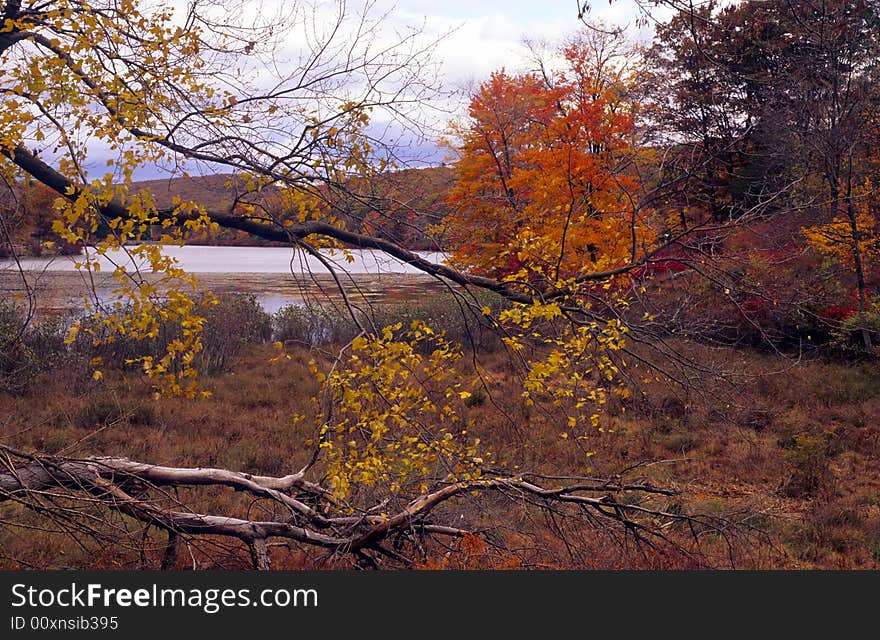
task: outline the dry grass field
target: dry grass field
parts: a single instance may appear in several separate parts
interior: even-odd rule
[[[632,380],[629,398],[610,401],[598,431],[590,438],[592,474],[606,477],[636,465],[638,474],[653,483],[682,489],[666,503],[666,509],[710,514],[731,520],[731,539],[701,540],[704,559],[713,565],[743,568],[880,568],[880,396],[880,372],[876,363],[852,364],[823,360],[797,362],[754,352],[681,344],[677,346],[708,369],[735,374],[704,377],[685,392],[663,380],[645,384],[638,366],[627,370]],[[237,356],[229,370],[208,376],[203,383],[214,395],[202,401],[154,397],[138,373],[110,370],[99,384],[78,369],[61,367],[45,373],[23,395],[0,394],[0,418],[8,446],[69,456],[122,455],[147,462],[180,466],[215,466],[268,475],[281,475],[305,463],[305,441],[315,435],[308,427],[293,425],[292,413],[305,411],[318,387],[306,363],[322,351],[290,345],[290,360],[270,363],[274,351],[270,345],[253,345]],[[573,520],[555,520],[526,507],[501,507],[483,498],[460,503],[463,518],[484,535],[461,542],[457,554],[433,554],[425,568],[540,567],[585,568],[687,568],[695,563],[685,555],[635,547]],[[566,438],[552,413],[529,412],[510,400],[519,394],[505,353],[493,351],[479,358],[491,393],[480,390],[467,400],[464,421],[491,446],[499,462],[538,473],[583,472],[579,450]],[[161,536],[123,518],[113,526],[131,528],[126,543],[100,543],[72,532],[58,533],[61,524],[7,504],[2,519],[27,525],[0,527],[0,568],[156,568],[161,554]],[[247,567],[247,548],[228,547],[220,555],[208,545],[180,556],[179,567]],[[350,561],[283,546],[271,548],[275,568],[340,568]],[[249,502],[236,494],[218,491],[198,498],[229,513],[248,512]],[[684,544],[700,532],[670,530],[669,535]],[[499,553],[482,541],[501,537],[510,551]]]

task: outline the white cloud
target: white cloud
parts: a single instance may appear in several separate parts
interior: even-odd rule
[[[577,18],[577,0],[551,0],[542,3],[531,0],[453,0],[441,3],[424,0],[384,0],[375,7],[380,11],[389,11],[389,22],[395,27],[424,25],[425,37],[441,38],[436,54],[447,90],[465,87],[484,80],[492,71],[503,67],[510,71],[523,71],[528,65],[527,51],[523,44],[525,39],[555,43],[585,27]],[[590,9],[589,19],[613,26],[627,27],[633,40],[644,41],[650,38],[651,26],[638,28],[636,21],[640,11],[633,0],[597,0]]]

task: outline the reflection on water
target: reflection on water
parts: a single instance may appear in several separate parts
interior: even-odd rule
[[[314,258],[301,262],[301,256],[286,248],[250,247],[214,247],[187,246],[169,248],[168,253],[178,259],[182,267],[195,274],[201,286],[219,294],[235,292],[252,293],[269,313],[289,304],[302,304],[306,301],[323,302],[341,302],[342,296],[330,272]],[[107,258],[100,272],[87,273],[74,269],[77,257],[31,258],[21,260],[28,284],[24,285],[18,268],[8,261],[0,261],[0,293],[3,297],[22,296],[31,288],[38,315],[55,315],[82,310],[84,296],[104,302],[112,300],[116,282],[109,272],[113,267],[110,260],[129,260],[123,253]],[[349,297],[356,303],[375,303],[417,301],[436,294],[443,286],[436,279],[426,276],[412,267],[378,252],[364,250],[351,252],[351,263],[339,252],[327,257],[340,267],[340,278]],[[436,263],[444,257],[437,253],[420,253],[423,257]],[[151,273],[143,276],[150,281]]]

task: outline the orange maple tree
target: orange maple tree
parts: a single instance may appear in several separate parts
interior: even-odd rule
[[[458,266],[479,274],[533,283],[557,284],[581,274],[612,269],[632,259],[640,245],[647,241],[644,213],[637,204],[638,179],[628,171],[633,149],[629,139],[633,131],[632,105],[624,100],[620,81],[610,78],[592,65],[578,43],[561,49],[566,66],[555,73],[510,75],[503,70],[495,72],[472,96],[467,120],[457,128],[459,158],[455,164],[456,179],[448,199],[453,212],[445,218],[453,242],[452,259]]]

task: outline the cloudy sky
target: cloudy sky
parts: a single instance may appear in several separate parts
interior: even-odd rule
[[[527,64],[525,39],[555,43],[584,27],[578,18],[578,0],[445,0],[374,0],[369,14],[375,17],[385,15],[380,28],[387,36],[412,29],[420,30],[425,41],[439,39],[435,58],[438,65],[443,89],[450,92],[464,92],[447,100],[444,110],[437,114],[435,134],[439,135],[449,111],[467,104],[466,89],[486,78],[494,70],[504,67],[510,71],[523,70]],[[638,10],[633,0],[594,0],[589,16],[591,22],[600,21],[607,25],[629,26],[630,39],[645,41],[650,37],[650,28],[635,26]],[[419,164],[443,161],[443,152],[439,151],[429,135],[427,139],[412,143],[412,157],[419,158]],[[136,179],[148,179],[168,174],[154,167],[144,167],[136,172]],[[328,24],[339,7],[333,0],[325,3],[319,0],[319,11],[327,11]],[[407,135],[385,129],[385,123],[376,122],[376,133],[384,138]],[[349,0],[347,12],[357,12],[362,8],[361,0]],[[297,42],[303,43],[302,38],[292,37],[289,45],[293,51]],[[97,161],[96,168],[104,163],[101,153],[91,156]]]
[[[392,15],[398,20],[419,24],[423,21],[428,32],[435,35],[447,34],[437,50],[447,80],[453,82],[484,79],[492,70],[504,67],[515,69],[523,62],[523,42],[525,38],[554,42],[576,31],[580,25],[577,0],[451,0],[444,2],[425,0],[399,0],[387,6],[393,6]],[[646,38],[649,32],[644,29],[636,30],[637,7],[632,0],[594,0],[589,16],[591,20],[600,20],[607,24],[619,26],[632,25],[632,37]]]
[[[578,0],[450,0],[443,2],[428,0],[377,0],[376,12],[388,12],[389,22],[397,27],[412,26],[422,27],[426,37],[440,38],[436,54],[444,90],[465,93],[449,99],[449,107],[463,109],[467,103],[466,90],[475,86],[493,71],[505,67],[509,72],[528,69],[526,40],[556,43],[585,27],[578,17]],[[637,25],[639,10],[634,0],[593,0],[587,19],[592,23],[627,28],[628,37],[635,42],[648,42],[652,34],[651,26]],[[424,141],[413,150],[414,155],[430,162],[440,162],[444,155],[429,141]],[[664,13],[652,8],[652,14],[660,18]]]

